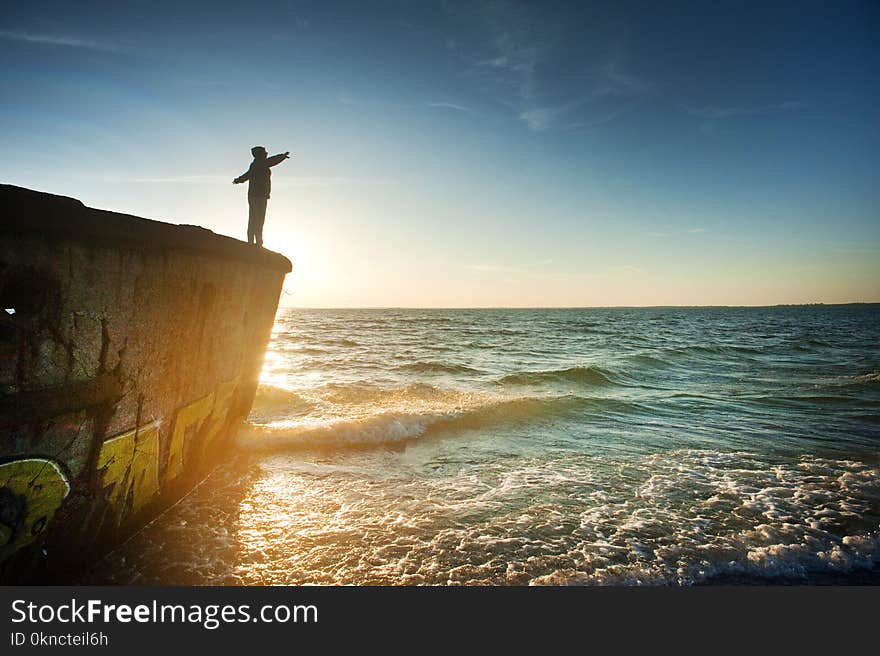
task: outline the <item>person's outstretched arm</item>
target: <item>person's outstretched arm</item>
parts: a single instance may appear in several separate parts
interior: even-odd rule
[[[244,173],[238,177],[233,180],[233,184],[240,184],[248,180],[249,180],[250,174],[250,168]]]
[[[282,154],[278,154],[268,158],[267,161],[267,166],[271,167],[276,165],[289,158],[289,151]]]

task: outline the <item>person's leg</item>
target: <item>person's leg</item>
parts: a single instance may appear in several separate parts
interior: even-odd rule
[[[249,211],[247,234],[248,245],[255,242],[258,207],[258,201],[261,199],[248,197]]]
[[[267,208],[267,203],[268,199],[264,198],[261,198],[255,219],[254,231],[256,244],[262,248],[263,243],[263,229]]]

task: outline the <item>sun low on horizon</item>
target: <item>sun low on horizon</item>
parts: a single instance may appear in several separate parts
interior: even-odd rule
[[[87,205],[175,223],[195,224],[244,240],[248,216],[247,190],[231,181],[248,169],[253,145],[292,157],[273,168],[264,244],[294,262],[280,304],[292,307],[527,307],[802,304],[880,301],[880,90],[880,46],[875,38],[880,12],[875,4],[855,2],[833,7],[813,2],[799,8],[725,3],[679,11],[673,21],[649,3],[450,2],[439,3],[270,3],[255,12],[222,1],[205,10],[172,4],[47,3],[9,7],[0,20],[3,102],[0,106],[0,182],[79,198]]]

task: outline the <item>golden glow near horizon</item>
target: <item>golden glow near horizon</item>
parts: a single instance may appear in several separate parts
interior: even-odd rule
[[[383,230],[369,231],[375,217],[366,216],[366,208],[337,207],[339,213],[358,216],[361,226],[353,229],[318,206],[310,206],[300,198],[276,198],[267,223],[267,246],[287,255],[294,262],[294,271],[287,279],[280,305],[295,307],[536,307],[691,305],[772,305],[777,304],[871,302],[880,300],[880,267],[841,249],[815,247],[807,259],[795,251],[801,246],[796,239],[774,245],[744,244],[729,249],[724,238],[701,232],[672,237],[646,238],[636,245],[632,237],[620,236],[627,259],[616,262],[616,240],[607,238],[584,247],[582,257],[552,257],[552,248],[529,254],[515,234],[506,245],[503,235],[493,235],[482,262],[475,241],[455,251],[455,234],[433,245],[413,234],[409,243],[387,231],[395,228],[378,223]],[[506,259],[498,254],[510,245],[517,257]],[[468,239],[468,230],[459,239]]]
[[[603,202],[587,203],[559,216],[540,215],[539,199],[527,207],[513,208],[490,187],[481,195],[438,202],[436,195],[391,182],[316,181],[297,175],[307,164],[295,157],[287,164],[291,171],[277,170],[264,233],[267,247],[289,256],[295,268],[286,280],[280,305],[296,307],[552,307],[686,305],[759,305],[880,301],[880,250],[871,242],[861,245],[850,239],[817,238],[814,233],[792,234],[771,228],[759,236],[737,233],[737,219],[720,209],[711,228],[686,229],[645,224],[644,218]],[[179,223],[195,223],[243,240],[248,215],[244,189],[221,181],[167,181],[103,185],[67,181],[48,188],[80,198],[88,205]]]

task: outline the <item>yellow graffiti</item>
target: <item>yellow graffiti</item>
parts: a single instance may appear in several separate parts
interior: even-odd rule
[[[218,384],[214,397],[214,403],[210,419],[210,425],[208,429],[207,434],[202,445],[202,451],[203,455],[207,455],[211,447],[224,428],[230,407],[230,403],[238,382],[238,378],[235,378]]]
[[[178,410],[170,442],[168,459],[165,476],[167,480],[175,479],[183,472],[187,433],[191,427],[196,433],[212,412],[214,397],[214,392]]]
[[[0,560],[4,559],[19,549],[31,543],[46,530],[70,489],[67,479],[55,462],[44,459],[35,458],[15,461],[0,465],[0,533]]]
[[[97,465],[101,476],[101,488],[110,488],[108,499],[116,517],[116,524],[120,525],[129,516],[135,514],[159,493],[158,470],[159,442],[158,437],[159,421],[108,439],[102,445]]]

